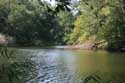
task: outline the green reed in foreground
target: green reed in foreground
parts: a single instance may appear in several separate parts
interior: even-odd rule
[[[105,79],[100,75],[96,73],[94,73],[89,75],[83,79],[81,80],[83,80],[82,83],[124,83],[122,80],[121,82],[117,76],[109,76],[109,79],[108,77]]]
[[[22,55],[17,55],[15,51],[16,50],[8,49],[5,47],[4,48],[0,48],[0,83],[24,83],[29,80],[29,79],[33,77],[34,73],[33,74],[34,69],[34,65],[30,58],[29,59],[26,55],[26,57]]]

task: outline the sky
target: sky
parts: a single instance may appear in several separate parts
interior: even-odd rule
[[[49,3],[53,6],[55,6],[57,4],[55,0],[42,0],[40,1],[45,1]]]
[[[45,1],[49,3],[53,6],[54,6],[58,3],[54,0],[42,0],[40,1]],[[73,2],[79,2],[81,0],[70,0]]]
[[[47,1],[45,2],[50,3],[53,8],[57,3],[55,0],[40,0],[43,1]],[[78,12],[78,10],[72,10],[73,15],[76,15]],[[74,1],[74,3],[81,1],[79,0],[72,0],[72,5]],[[68,6],[68,7],[72,9],[72,7]]]

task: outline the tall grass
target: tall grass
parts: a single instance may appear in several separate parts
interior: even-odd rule
[[[90,74],[83,79],[81,79],[82,80],[82,82],[80,82],[80,83],[125,83],[123,81],[118,78],[117,78],[117,76],[108,76],[106,77],[106,75],[103,76],[101,76],[101,74],[97,74],[97,73]],[[79,83],[79,82],[78,83]]]
[[[16,54],[16,51],[11,49],[9,49],[5,47],[1,47],[0,50],[0,83],[24,83],[34,76],[34,72],[33,74],[34,68],[35,68],[33,63],[30,58],[26,57],[25,56]]]

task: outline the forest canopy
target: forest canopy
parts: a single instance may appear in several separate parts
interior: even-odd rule
[[[4,35],[8,38],[6,39],[12,38],[15,44],[15,45],[24,46],[34,46],[55,45],[72,45],[83,44],[88,40],[95,44],[101,45],[99,47],[103,48],[104,47],[110,49],[122,49],[125,45],[125,1],[123,0],[55,0],[56,5],[52,6],[51,2],[52,1],[48,2],[45,0],[0,0],[0,34]]]

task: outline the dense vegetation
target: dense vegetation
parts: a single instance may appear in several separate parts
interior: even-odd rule
[[[61,39],[60,35],[61,37],[63,34],[63,30],[65,30],[59,27],[61,27],[58,22],[59,19],[54,16],[53,14],[48,12],[48,6],[42,5],[37,1],[35,0],[32,1],[28,0],[23,1],[21,0],[8,0],[10,1],[5,0],[1,0],[0,10],[1,16],[0,14],[1,21],[1,25],[0,23],[1,28],[0,32],[9,36],[11,36],[15,39],[17,44],[22,45],[27,45],[27,46],[31,45],[35,45],[48,44],[55,43],[62,40]],[[44,4],[46,4],[45,2]]]
[[[15,41],[17,45],[24,46],[36,46],[51,45],[80,44],[84,44],[85,40],[89,40],[97,45],[101,45],[99,47],[101,48],[116,49],[122,50],[120,49],[124,48],[125,42],[125,1],[123,0],[83,0],[79,1],[69,0],[55,0],[58,2],[57,5],[52,5],[49,3],[43,0],[44,1],[38,0],[0,0],[0,33],[5,35],[8,37],[12,37]]]
[[[28,57],[21,54],[17,54],[15,49],[10,49],[3,47],[5,48],[0,48],[0,83],[18,83],[16,82],[20,83],[24,83],[28,81],[33,78],[36,74],[35,69],[35,65],[33,64],[35,64],[31,59],[31,57]]]
[[[81,14],[76,19],[74,24],[75,26],[70,36],[70,39],[71,43],[74,43],[75,40],[75,43],[81,43],[85,40],[87,39],[94,40],[94,42],[100,42],[105,41],[105,45],[107,43],[108,48],[115,49],[121,49],[125,42],[125,24],[124,26],[125,19],[124,14],[125,16],[124,8],[125,10],[124,4],[125,4],[123,0],[88,0],[90,1],[81,2],[81,3],[78,7],[79,10],[81,10]]]

